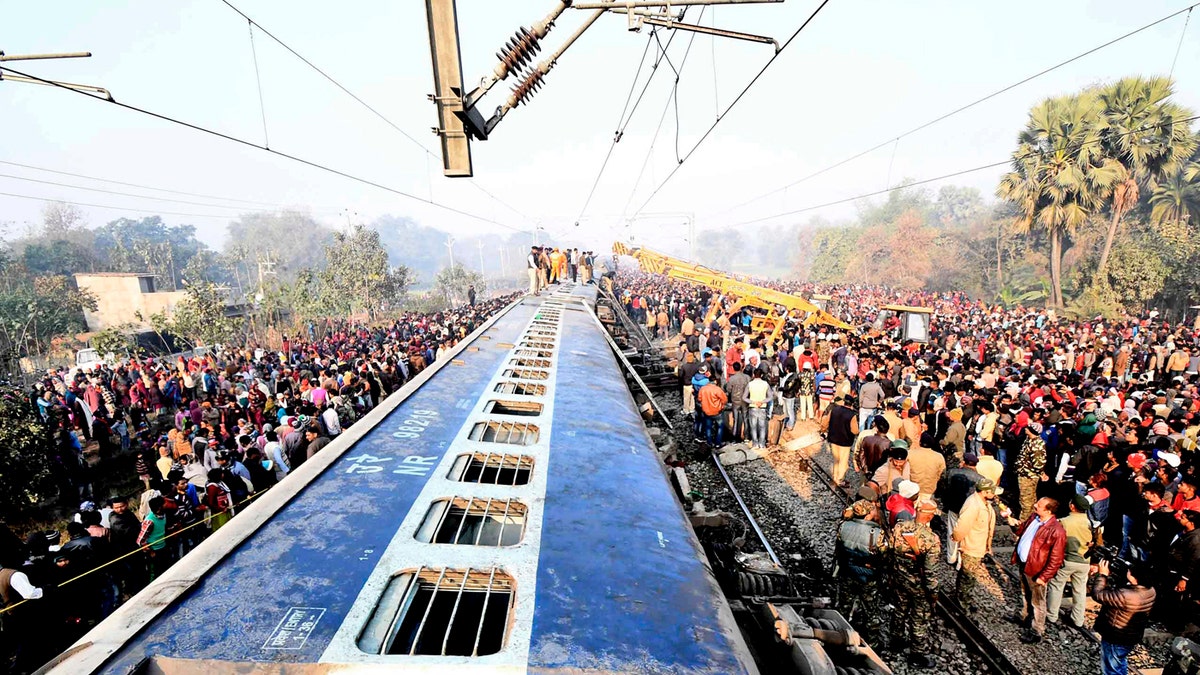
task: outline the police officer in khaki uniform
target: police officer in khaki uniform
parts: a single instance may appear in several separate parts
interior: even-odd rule
[[[941,542],[929,525],[938,509],[933,499],[925,498],[916,503],[916,518],[909,520],[900,520],[892,529],[891,545],[894,576],[893,592],[892,648],[898,651],[902,645],[908,649],[908,662],[919,668],[933,668],[936,664],[932,657],[941,647],[933,616],[937,588],[936,565],[941,552]]]

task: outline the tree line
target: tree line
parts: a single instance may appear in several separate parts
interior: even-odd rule
[[[1173,82],[1163,77],[1130,77],[1041,101],[1030,110],[1026,124],[1017,135],[1010,168],[1001,178],[991,201],[975,189],[949,185],[935,191],[919,186],[892,191],[885,200],[860,203],[854,218],[832,221],[819,217],[761,231],[758,250],[728,245],[743,234],[731,231],[703,231],[697,251],[703,262],[727,269],[737,264],[787,271],[800,279],[823,283],[858,283],[937,291],[962,290],[976,297],[1011,305],[1047,305],[1080,317],[1156,308],[1177,317],[1191,305],[1200,304],[1200,238],[1200,138],[1194,130],[1195,112],[1173,100]]]
[[[352,317],[372,320],[405,307],[430,312],[465,300],[470,284],[481,294],[486,286],[481,274],[461,264],[446,266],[445,233],[403,217],[383,216],[375,221],[335,230],[298,211],[247,213],[229,223],[223,248],[216,251],[198,239],[194,225],[169,225],[157,216],[117,219],[93,229],[77,207],[51,202],[44,208],[42,221],[9,241],[0,240],[0,371],[16,374],[21,357],[66,361],[83,344],[73,337],[86,331],[83,310],[96,310],[96,298],[75,286],[74,273],[125,272],[152,274],[159,291],[184,291],[184,297],[171,313],[139,317],[143,325],[183,347],[224,342],[271,325],[285,332],[304,323],[332,317]],[[129,338],[135,326],[118,326],[90,336],[101,354],[135,347]],[[527,243],[510,240],[497,243],[518,250]],[[423,284],[428,291],[418,295],[409,292]]]

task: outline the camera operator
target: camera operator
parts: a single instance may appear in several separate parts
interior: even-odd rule
[[[1110,561],[1102,558],[1093,568],[1096,573],[1093,580],[1091,594],[1101,606],[1100,613],[1095,622],[1094,629],[1101,637],[1101,672],[1105,675],[1128,675],[1128,654],[1142,639],[1156,596],[1155,590],[1151,587],[1140,584],[1135,574],[1135,568],[1126,568],[1124,564],[1118,564],[1118,570],[1125,568],[1124,578],[1110,578]],[[1138,569],[1136,573],[1145,573]]]

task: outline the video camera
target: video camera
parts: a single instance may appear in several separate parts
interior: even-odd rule
[[[1108,562],[1112,582],[1116,584],[1124,584],[1127,579],[1127,573],[1131,568],[1131,562],[1121,557],[1118,549],[1111,546],[1093,546],[1089,553],[1089,560],[1091,564],[1096,565],[1102,560]]]

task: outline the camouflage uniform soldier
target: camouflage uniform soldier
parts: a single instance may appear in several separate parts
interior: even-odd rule
[[[1020,510],[1020,520],[1027,519],[1033,512],[1033,507],[1037,499],[1036,491],[1038,482],[1042,475],[1044,466],[1046,462],[1046,446],[1040,435],[1042,428],[1041,424],[1037,422],[1029,422],[1025,429],[1025,439],[1016,463],[1016,471],[1018,482]]]
[[[916,519],[900,521],[893,527],[891,544],[895,574],[893,587],[895,592],[892,634],[894,648],[902,641],[907,643],[909,662],[918,668],[932,668],[935,664],[931,656],[938,651],[940,644],[934,623],[933,611],[937,586],[936,564],[941,552],[940,540],[928,525],[937,512],[937,505],[930,499],[918,501]]]
[[[835,548],[835,557],[837,568],[835,574],[840,580],[839,610],[860,632],[869,644],[879,639],[882,626],[879,609],[880,584],[882,569],[882,555],[886,548],[886,538],[878,522],[878,510],[873,502],[860,499],[851,506],[847,518],[839,527]]]

